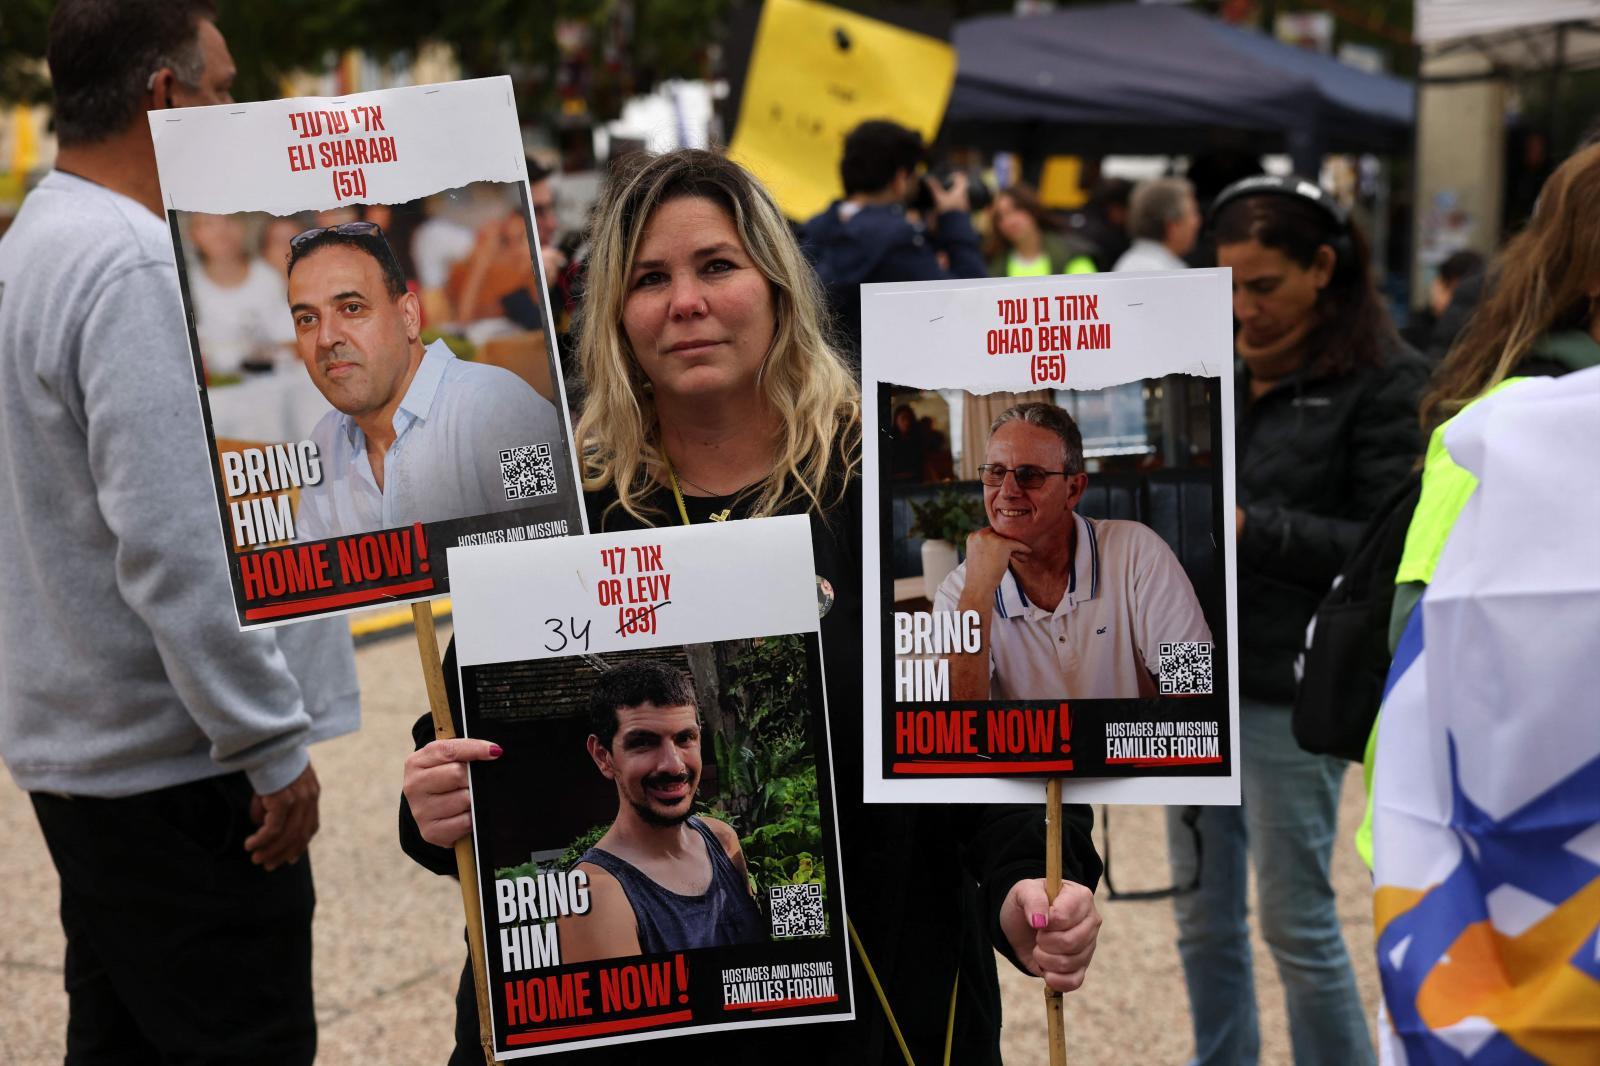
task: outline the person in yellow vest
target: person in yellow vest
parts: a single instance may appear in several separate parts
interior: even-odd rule
[[[1389,628],[1389,645],[1392,653],[1432,577],[1451,529],[1478,481],[1452,460],[1444,443],[1447,421],[1475,402],[1529,377],[1560,375],[1600,364],[1600,218],[1593,209],[1600,200],[1600,143],[1575,153],[1548,179],[1529,224],[1504,249],[1491,267],[1485,301],[1442,363],[1421,403],[1421,423],[1431,432],[1425,459],[1422,487],[1396,575],[1396,590]],[[1370,799],[1379,725],[1373,723],[1363,768],[1369,803],[1356,837],[1356,846],[1369,867],[1372,863],[1372,809]]]
[[[1594,1062],[1600,1047],[1594,1020],[1595,855],[1583,845],[1596,835],[1595,743],[1587,636],[1593,631],[1593,414],[1600,334],[1600,144],[1570,156],[1546,181],[1527,227],[1506,245],[1487,277],[1484,303],[1440,367],[1420,409],[1424,426],[1433,428],[1418,500],[1396,577],[1390,644],[1397,649],[1384,705],[1367,748],[1368,814],[1357,840],[1374,873],[1374,922],[1385,1007],[1379,1036],[1387,1059],[1416,1061],[1470,1030],[1474,1047],[1540,1062]],[[1566,375],[1559,385],[1534,378]]]
[[[1043,204],[1032,186],[1018,182],[998,194],[991,212],[990,222],[997,250],[990,262],[990,275],[998,277],[1024,277],[1097,272],[1092,246],[1081,238],[1062,230],[1059,222]]]

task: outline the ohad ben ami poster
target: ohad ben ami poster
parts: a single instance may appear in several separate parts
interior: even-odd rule
[[[1094,275],[863,286],[864,573],[882,575],[865,593],[864,639],[865,793],[868,801],[1015,802],[1038,800],[1037,778],[1060,777],[1067,802],[1230,803],[1238,802],[1233,447],[1233,379],[1229,279],[1223,270],[1155,275]]]
[[[852,1017],[852,997],[809,526],[801,516],[520,544],[451,549],[450,557],[465,735],[498,743],[501,756],[471,766],[473,824],[496,1051],[505,1058],[715,1030],[821,1022]]]
[[[447,548],[462,544],[530,540],[585,531],[554,328],[562,309],[550,298],[541,239],[554,219],[535,213],[509,78],[360,93],[338,99],[302,98],[151,113],[151,125],[178,269],[237,613],[242,628],[448,594]]]

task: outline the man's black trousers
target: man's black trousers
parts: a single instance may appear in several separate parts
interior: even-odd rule
[[[37,816],[61,882],[60,916],[66,937],[65,982],[69,1000],[66,1066],[311,1066],[317,1045],[311,981],[311,928],[314,894],[308,857],[270,872],[252,864],[242,842],[254,829],[248,814],[252,790],[243,774],[236,773],[118,799],[31,794]]]

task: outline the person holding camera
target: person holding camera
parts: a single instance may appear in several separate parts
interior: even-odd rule
[[[839,332],[839,343],[850,357],[859,360],[861,337],[859,285],[870,283],[985,277],[988,272],[970,216],[972,204],[967,174],[957,171],[946,183],[918,172],[925,160],[925,148],[918,132],[886,120],[869,120],[846,135],[840,169],[845,196],[805,223],[800,233],[803,249],[825,287],[829,308]],[[909,206],[917,209],[916,220],[906,214]]]

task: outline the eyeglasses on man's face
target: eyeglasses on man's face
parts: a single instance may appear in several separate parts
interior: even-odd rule
[[[1042,487],[1048,478],[1054,476],[1072,477],[1072,472],[1064,470],[1047,470],[1036,466],[1026,465],[1010,468],[1000,464],[983,464],[978,467],[980,479],[985,486],[998,487],[1003,484],[1007,475],[1012,474],[1020,488],[1031,490]]]

